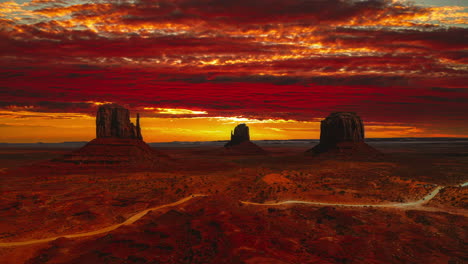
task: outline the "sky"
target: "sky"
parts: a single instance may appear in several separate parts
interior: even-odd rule
[[[235,126],[241,122],[250,125],[251,139],[305,139],[320,138],[320,120],[335,111],[355,111],[365,123],[366,137],[468,137],[468,1],[462,0],[210,0],[93,0],[33,0],[29,1],[0,1],[0,142],[55,142],[92,140],[95,136],[95,114],[98,106],[107,103],[118,103],[130,109],[133,121],[136,113],[140,113],[144,139],[148,142],[226,140]]]

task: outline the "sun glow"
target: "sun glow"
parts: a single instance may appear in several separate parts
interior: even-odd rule
[[[140,121],[142,126],[143,135],[146,142],[197,141],[228,140],[231,130],[239,123],[249,124],[252,140],[261,140],[316,139],[320,137],[320,118],[313,118],[308,121],[303,121],[267,118],[263,119],[240,116],[228,117],[219,116],[213,117],[206,116],[182,117],[148,117],[143,115]],[[0,125],[0,142],[52,142],[75,141],[89,141],[95,137],[95,117],[90,115],[75,113],[39,113],[31,111],[22,110],[18,111],[0,111],[2,117]],[[396,123],[370,122],[366,127],[366,136],[370,138],[377,137],[410,137],[439,135],[439,132],[433,131],[428,127]],[[187,115],[188,111],[174,111],[180,115]],[[146,107],[145,110],[162,111],[157,108]],[[173,113],[173,111],[165,111]]]
[[[273,123],[280,124],[295,123],[299,122],[306,123],[313,123],[309,121],[298,121],[294,120],[278,119],[270,119],[272,118],[265,119],[249,118],[241,116],[235,116],[233,117],[209,117],[209,118],[220,121],[227,124],[243,123],[250,124],[275,124]],[[313,119],[315,120],[316,123],[317,119]]]
[[[111,104],[114,102],[105,101],[101,102],[95,101],[86,101],[86,103],[92,104],[98,106],[107,104]]]
[[[142,108],[145,110],[155,110],[155,112],[159,114],[178,115],[205,115],[209,113],[206,111],[200,111],[187,109],[173,108],[161,108],[147,107]]]

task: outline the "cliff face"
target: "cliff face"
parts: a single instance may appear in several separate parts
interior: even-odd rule
[[[320,143],[316,146],[306,152],[322,155],[326,153],[332,157],[342,156],[343,157],[353,157],[372,158],[380,156],[381,153],[364,142],[364,126],[361,118],[352,112],[336,112],[329,115],[328,117],[321,121],[321,128]]]
[[[235,127],[234,131],[231,132],[231,140],[224,146],[231,146],[238,145],[244,142],[250,141],[249,128],[246,124],[240,124]]]
[[[140,117],[139,113],[137,113],[136,124],[135,130],[136,132],[136,138],[142,140],[143,140],[143,138],[141,132],[140,121]]]
[[[231,133],[231,140],[227,143],[226,143],[224,147],[223,154],[228,155],[267,155],[267,152],[260,147],[254,143],[250,141],[249,127],[245,124],[238,124],[235,128]]]
[[[138,114],[137,113],[136,126],[130,122],[130,114],[127,108],[113,104],[100,106],[97,112],[96,121],[96,138],[81,148],[66,155],[57,161],[76,164],[81,166],[87,164],[93,166],[124,166],[128,168],[152,168],[156,166],[160,166],[162,160],[168,160],[168,156],[153,149],[143,141]]]
[[[329,145],[331,146],[341,142],[364,142],[364,126],[361,118],[352,112],[336,112],[331,114],[325,119],[321,123],[321,129],[320,144]]]
[[[139,114],[137,117],[136,126],[130,122],[130,115],[129,110],[121,106],[111,104],[113,105],[104,105],[100,106],[97,112],[96,123],[96,138],[117,138],[142,139],[141,130],[139,122]]]

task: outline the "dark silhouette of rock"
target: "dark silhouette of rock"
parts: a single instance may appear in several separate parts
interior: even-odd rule
[[[254,143],[250,141],[245,141],[241,143],[240,144],[227,147],[224,148],[223,154],[230,155],[266,155],[269,153],[262,148]]]
[[[136,135],[137,139],[143,140],[143,138],[141,132],[140,121],[140,117],[139,113],[137,113],[136,126]]]
[[[231,140],[225,144],[224,149],[224,154],[237,155],[264,155],[268,153],[263,149],[254,143],[250,141],[249,127],[245,124],[238,124],[235,128],[231,133]]]
[[[334,155],[336,154],[344,156],[363,155],[361,154],[372,156],[379,155],[379,152],[364,142],[364,126],[360,117],[353,112],[333,112],[321,122],[321,126],[320,143],[306,152],[317,154],[328,153]]]
[[[110,138],[95,138],[83,147],[64,156],[63,161],[78,164],[92,164],[97,165],[101,164],[118,165],[146,167],[151,167],[156,166],[161,157],[166,157],[166,156],[156,151],[143,141],[138,139]]]
[[[331,114],[325,119],[321,121],[321,128],[320,143],[326,145],[334,145],[340,142],[364,142],[364,128],[363,123],[360,117],[353,112],[336,112]]]
[[[97,112],[96,121],[96,139],[94,139],[81,148],[69,154],[58,160],[64,162],[78,164],[106,164],[119,165],[142,168],[158,166],[159,161],[168,157],[152,148],[143,141],[140,124],[140,117],[137,113],[136,126],[130,122],[130,115],[129,110],[121,106],[113,104],[100,106]]]
[[[97,112],[96,121],[96,138],[108,138],[112,137],[117,138],[125,138],[142,139],[140,126],[139,121],[139,114],[137,114],[137,126],[130,122],[130,115],[129,110],[121,106],[114,104],[108,104],[100,106]]]
[[[244,142],[250,141],[249,127],[245,124],[238,124],[232,132],[231,130],[231,140],[227,143],[226,143],[225,147],[233,146],[234,145],[238,145]]]

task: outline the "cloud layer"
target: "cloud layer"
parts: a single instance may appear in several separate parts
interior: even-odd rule
[[[0,2],[0,108],[15,111],[21,109],[41,113],[93,113],[97,102],[108,101],[122,103],[156,117],[168,115],[143,109],[148,108],[182,109],[206,112],[206,116],[241,116],[264,119],[286,119],[302,121],[325,116],[329,111],[354,110],[371,122],[393,122],[411,125],[432,125],[446,134],[467,134],[468,128],[463,120],[468,110],[467,76],[468,72],[467,6],[422,7],[409,4],[405,1],[369,0],[182,0],[84,1],[34,0],[21,4],[10,2]]]

